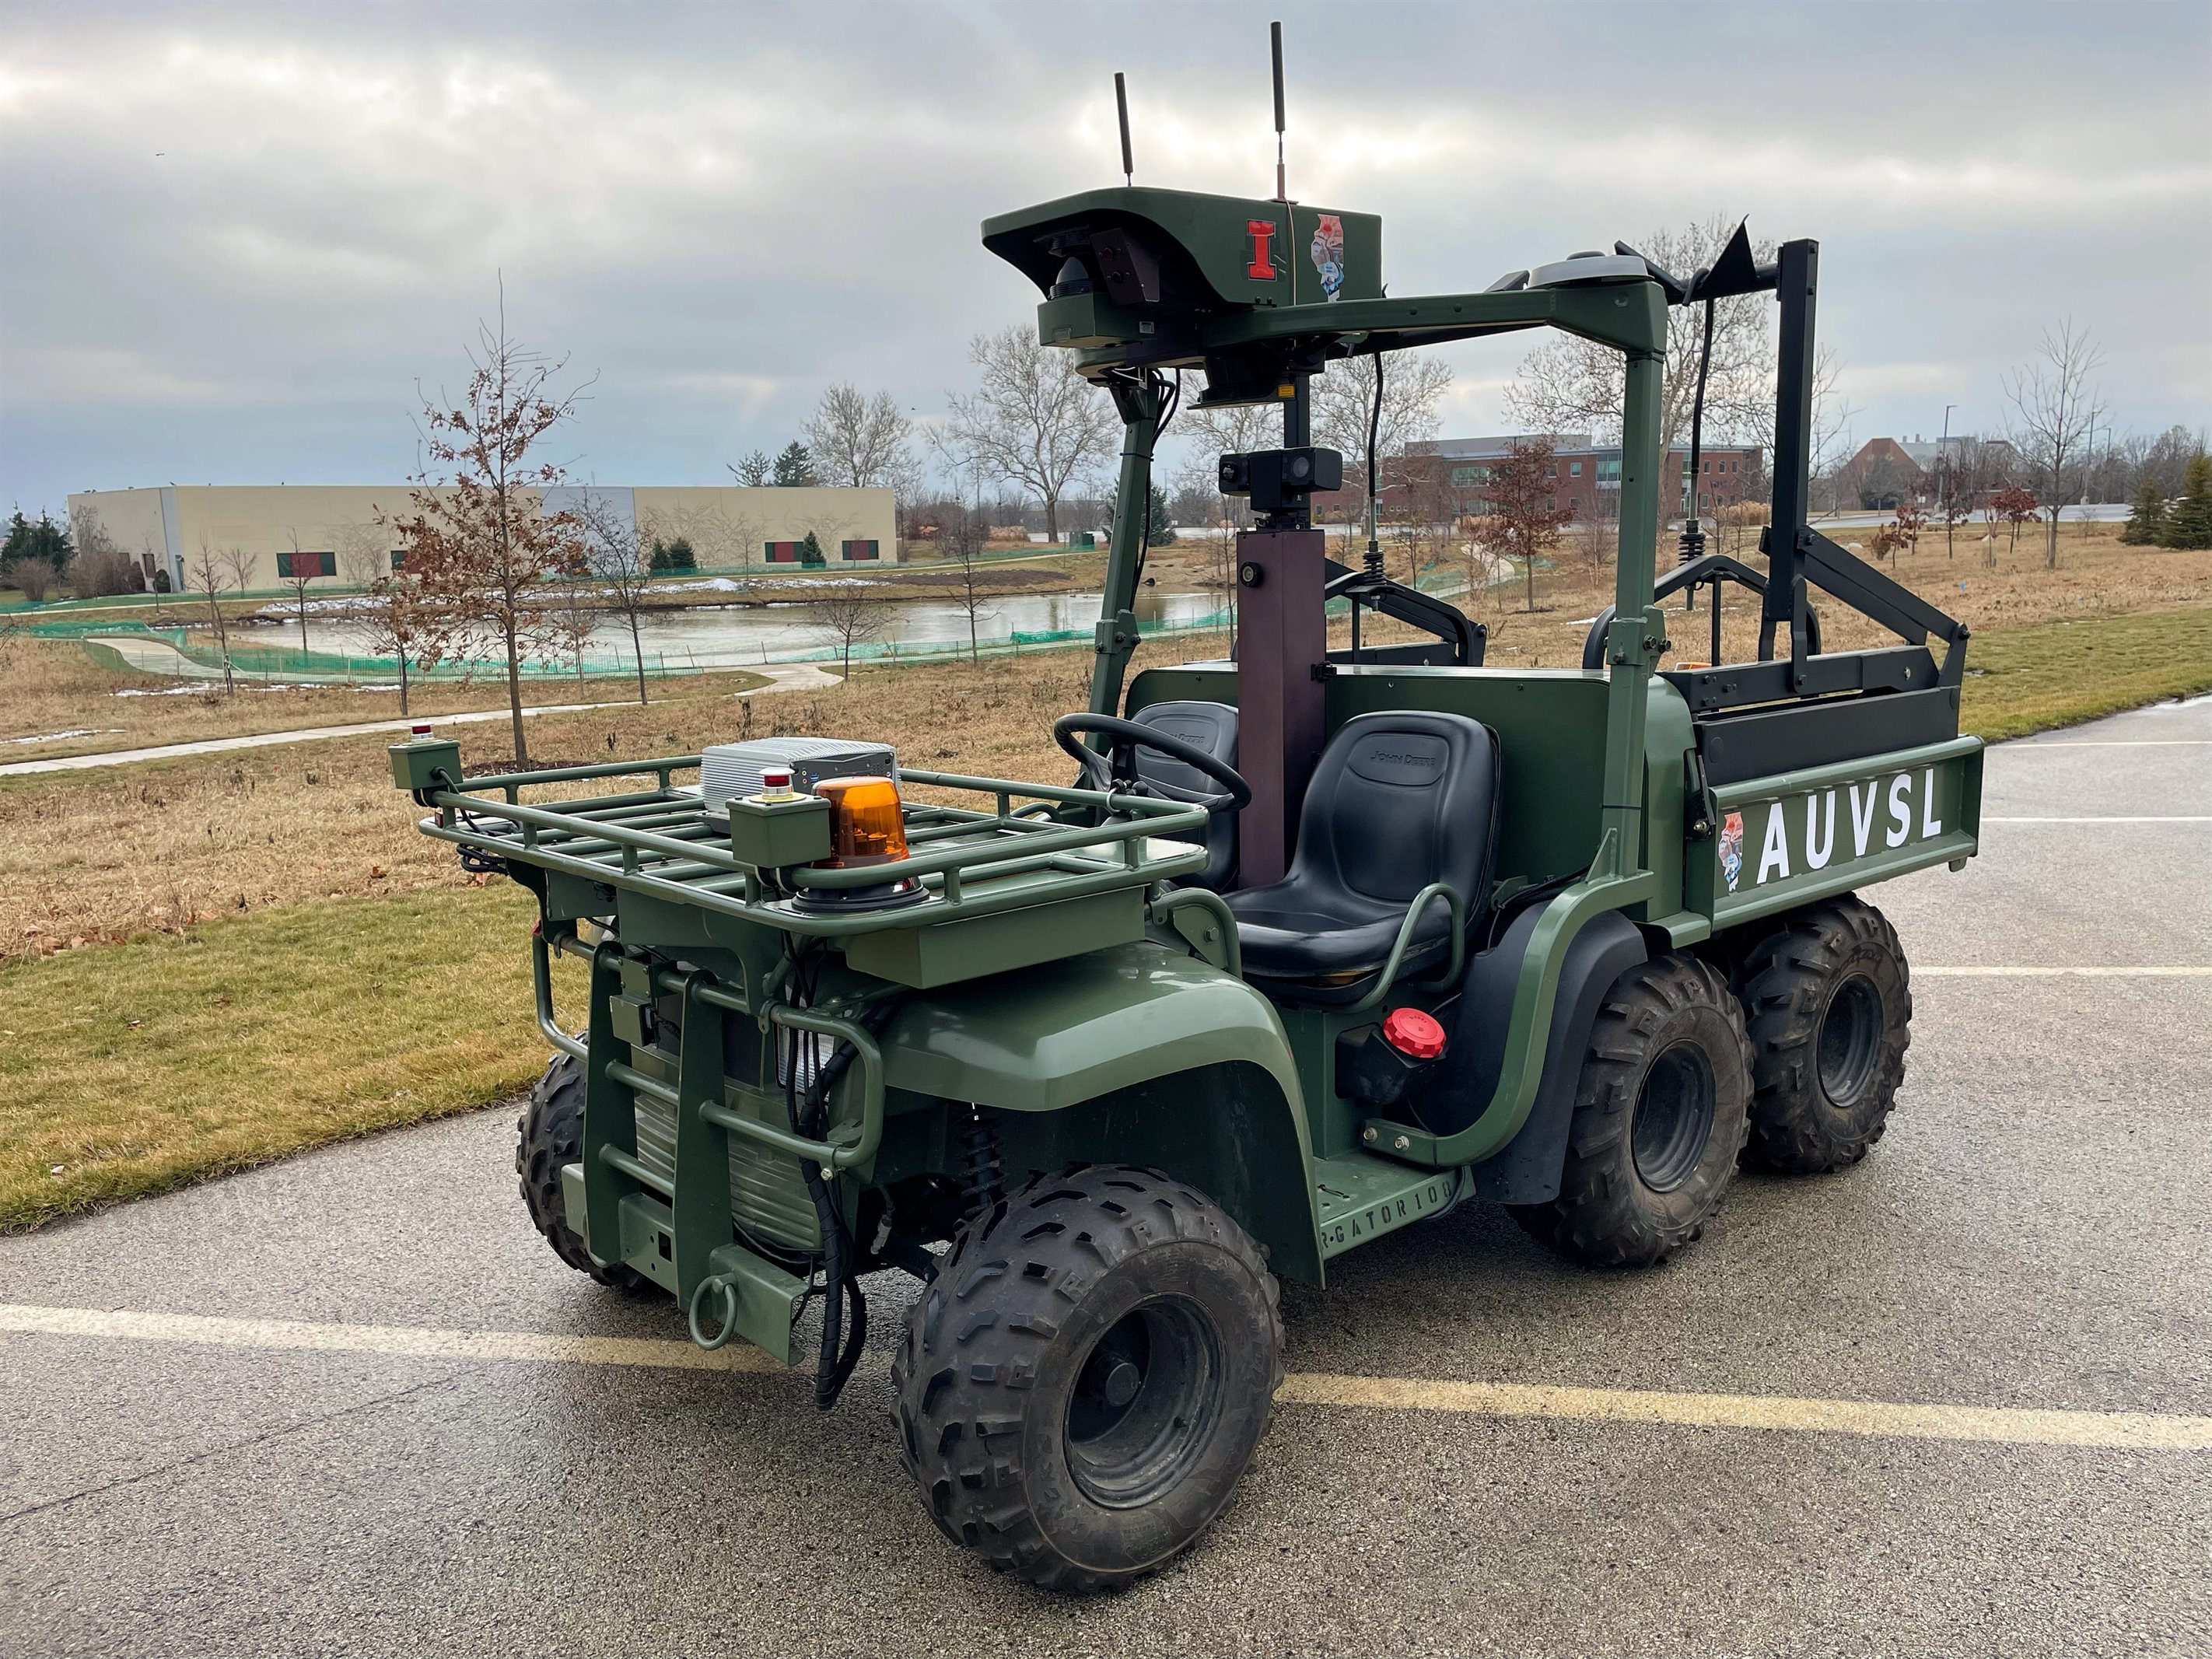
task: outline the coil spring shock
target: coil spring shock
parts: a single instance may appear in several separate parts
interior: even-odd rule
[[[961,1158],[968,1206],[965,1216],[969,1218],[988,1212],[1003,1200],[1003,1173],[995,1133],[980,1107],[970,1104],[961,1124]]]

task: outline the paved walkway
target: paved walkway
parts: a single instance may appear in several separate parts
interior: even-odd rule
[[[416,716],[202,740],[84,755],[0,763],[0,777],[94,769],[137,763],[410,729]],[[805,690],[839,684],[839,677],[811,664],[778,664],[743,671],[767,677],[769,684],[732,695],[748,698],[762,692]],[[508,720],[511,711],[502,708],[419,717],[440,726]],[[614,703],[577,703],[525,708],[525,717],[619,707]]]

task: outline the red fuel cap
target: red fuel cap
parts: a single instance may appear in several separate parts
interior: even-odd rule
[[[1401,1007],[1392,1012],[1382,1024],[1382,1035],[1390,1046],[1400,1053],[1415,1060],[1428,1060],[1441,1055],[1447,1043],[1443,1028],[1431,1015],[1413,1007]]]

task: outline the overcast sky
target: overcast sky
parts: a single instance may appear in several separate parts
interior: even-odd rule
[[[1293,196],[1384,216],[1386,277],[1399,293],[1478,289],[1502,271],[1710,216],[1750,214],[1755,234],[1822,241],[1822,334],[1840,353],[1857,437],[1960,430],[2002,422],[2001,376],[2069,313],[2104,346],[2103,392],[2124,432],[2212,419],[2212,4],[2188,3],[1433,6],[815,5],[50,5],[0,3],[0,500],[60,510],[68,490],[175,483],[381,483],[413,469],[415,386],[464,378],[463,347],[504,276],[510,325],[598,380],[565,450],[579,476],[611,483],[726,482],[725,462],[790,438],[827,383],[848,379],[931,416],[964,380],[970,336],[1030,317],[1036,292],[976,240],[983,216],[1116,179],[1111,71],[1129,74],[1139,183],[1263,196],[1273,191],[1266,21],[1285,20]],[[1501,392],[1525,343],[1454,347],[1448,434],[1502,430]]]

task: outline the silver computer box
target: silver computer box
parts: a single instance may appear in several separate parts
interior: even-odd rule
[[[726,801],[761,793],[763,769],[771,766],[789,766],[794,788],[805,793],[822,779],[853,775],[897,776],[893,752],[890,745],[852,740],[793,736],[766,738],[706,747],[702,753],[701,788],[705,814],[710,822],[726,823]]]

